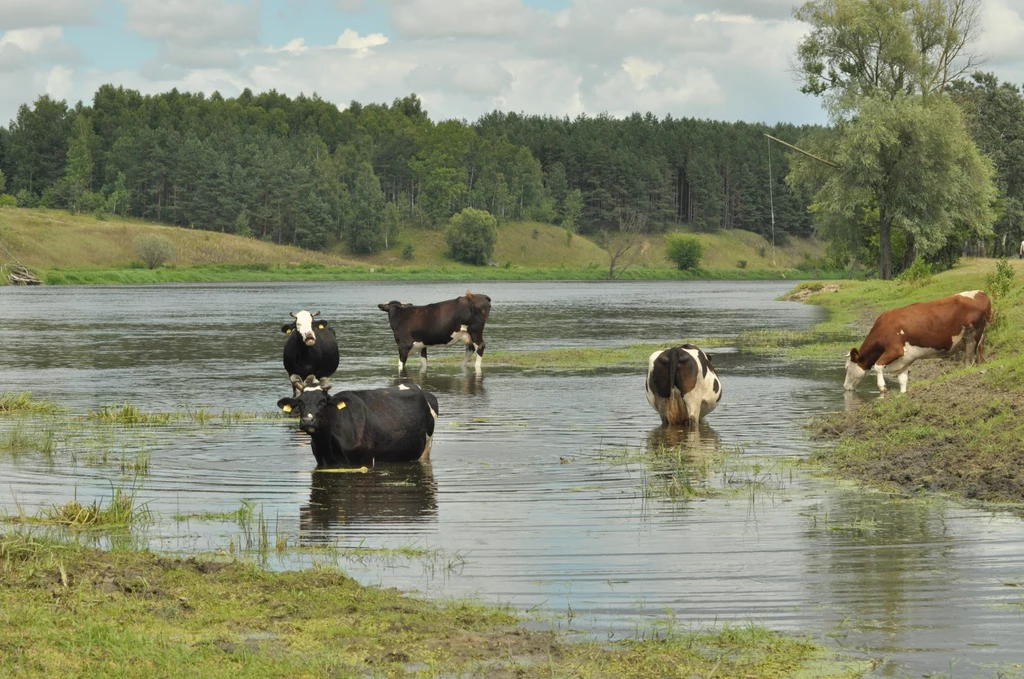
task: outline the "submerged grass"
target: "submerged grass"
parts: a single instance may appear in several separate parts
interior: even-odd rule
[[[148,425],[162,425],[185,422],[203,425],[214,423],[230,424],[240,422],[267,419],[276,419],[280,417],[277,413],[244,412],[224,410],[218,413],[202,407],[198,408],[185,407],[175,411],[153,412],[146,412],[134,405],[127,403],[116,405],[105,405],[88,413],[87,419],[107,424],[114,424],[127,426]]]
[[[510,608],[487,606],[470,600],[427,602],[387,589],[363,586],[331,567],[297,572],[273,572],[250,562],[168,558],[142,551],[101,552],[19,530],[0,535],[0,674],[7,676],[104,676],[303,677],[323,676],[598,677],[788,677],[803,673],[819,677],[856,677],[866,669],[865,664],[839,661],[831,651],[808,639],[784,636],[753,626],[694,631],[665,629],[621,643],[598,641],[569,642],[562,634],[525,630]]]

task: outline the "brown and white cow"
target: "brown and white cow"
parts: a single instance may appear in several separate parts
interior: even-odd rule
[[[483,354],[486,346],[483,336],[484,327],[489,315],[491,300],[489,296],[467,291],[466,295],[451,300],[419,306],[393,301],[378,305],[379,309],[386,312],[398,347],[399,355],[399,371],[404,370],[407,359],[411,351],[419,351],[421,358],[421,370],[427,366],[427,346],[465,344],[465,365],[476,352],[476,368],[480,368]]]
[[[854,348],[847,355],[845,389],[852,392],[871,368],[875,368],[879,390],[883,393],[887,391],[884,379],[885,372],[898,377],[901,392],[906,393],[910,365],[919,358],[946,358],[963,345],[965,365],[975,359],[980,363],[984,363],[983,346],[984,333],[991,316],[991,300],[982,290],[975,290],[928,302],[918,303],[888,311],[879,316],[859,349]]]
[[[647,399],[661,417],[663,425],[671,425],[698,422],[716,407],[722,396],[722,386],[707,354],[691,343],[654,352],[650,355],[646,387]]]

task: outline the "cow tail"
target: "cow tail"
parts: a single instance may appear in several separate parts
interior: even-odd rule
[[[673,387],[679,388],[680,393],[683,393],[683,386],[678,374],[680,348],[674,347],[669,350],[669,396],[671,396],[671,391]]]

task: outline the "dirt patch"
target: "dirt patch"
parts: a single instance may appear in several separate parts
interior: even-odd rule
[[[820,293],[831,293],[838,292],[841,286],[839,284],[825,283],[811,283],[801,285],[783,297],[784,301],[789,301],[802,302],[807,300],[813,295]]]

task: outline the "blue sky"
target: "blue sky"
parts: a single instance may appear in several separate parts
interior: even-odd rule
[[[88,103],[99,84],[112,83],[151,93],[177,88],[234,95],[246,87],[259,91],[273,88],[291,95],[314,92],[343,106],[350,101],[389,101],[415,91],[435,119],[454,117],[473,119],[494,108],[566,116],[604,113],[619,116],[635,111],[730,120],[809,123],[824,121],[818,100],[799,94],[789,68],[794,50],[806,27],[792,19],[790,0],[352,0],[0,0],[0,124],[12,119],[18,106],[43,94]],[[981,49],[990,56],[988,68],[1004,79],[1020,82],[1024,75],[1024,0],[985,0]]]

